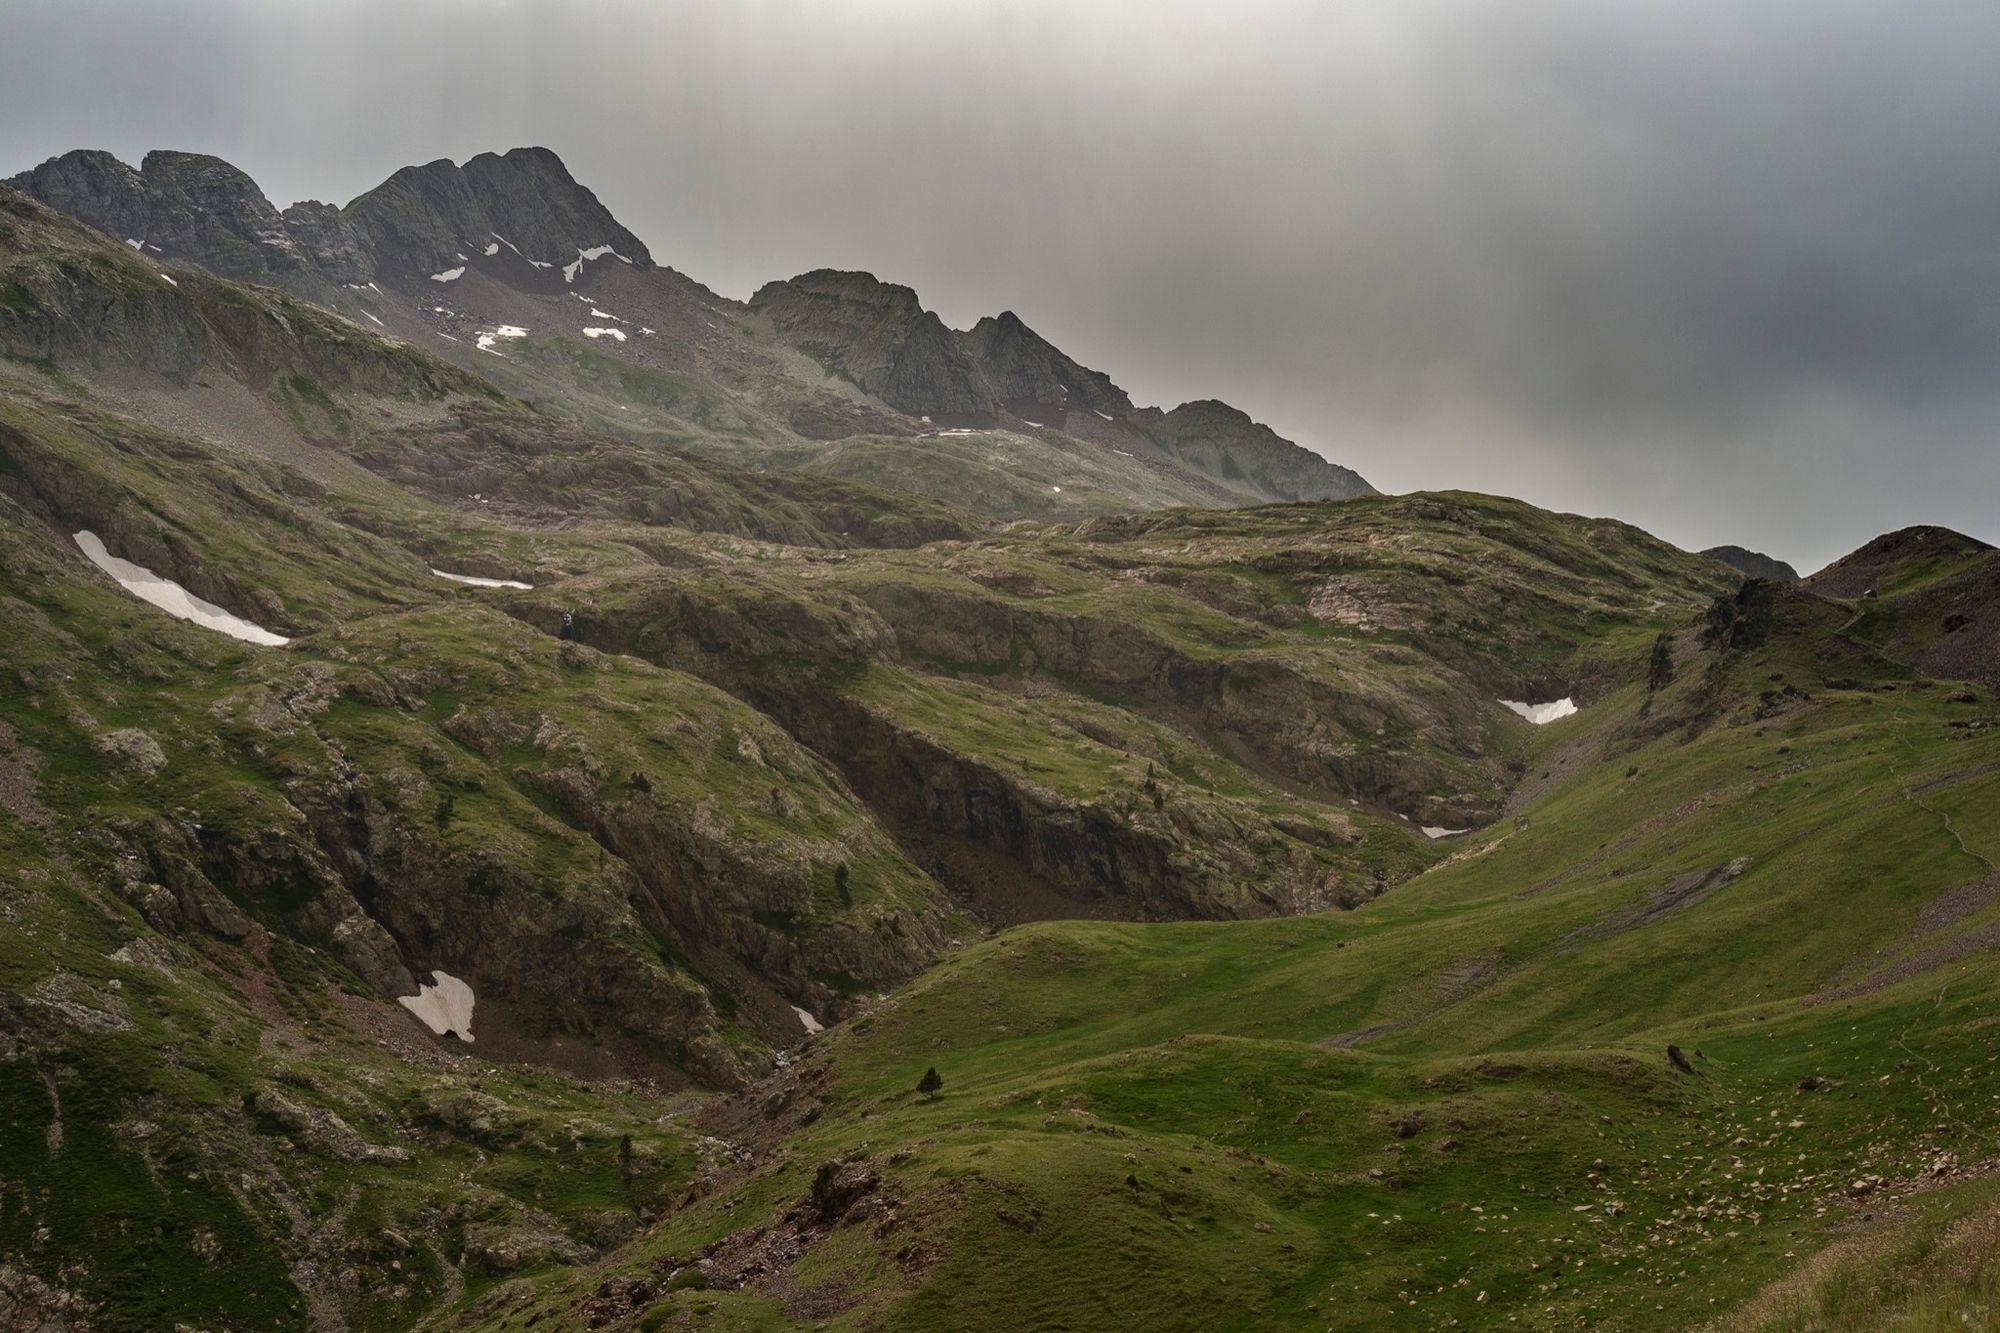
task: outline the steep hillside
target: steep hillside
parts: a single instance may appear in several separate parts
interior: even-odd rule
[[[1806,593],[1763,594],[1631,654],[1648,672],[1527,744],[1528,799],[1425,876],[1351,913],[1191,927],[1056,923],[1010,932],[956,956],[706,1123],[748,1150],[743,1170],[667,1219],[605,1270],[491,1298],[474,1316],[494,1324],[622,1307],[646,1326],[1022,1327],[1372,1327],[1412,1318],[1428,1326],[1689,1327],[1741,1307],[1730,1327],[1878,1327],[1987,1322],[2000,1269],[1980,1241],[2000,1219],[1992,1081],[2000,769],[1990,693],[1935,686],[1839,630],[1846,611]]]

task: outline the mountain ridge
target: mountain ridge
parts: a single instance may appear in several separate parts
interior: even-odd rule
[[[278,211],[250,177],[217,157],[155,150],[136,170],[100,150],[76,149],[11,178],[8,183],[150,254],[243,281],[267,282],[385,327],[399,314],[398,330],[457,360],[464,341],[504,358],[497,328],[533,328],[496,290],[492,314],[468,336],[434,318],[459,311],[476,272],[493,288],[549,298],[592,290],[605,264],[658,273],[649,250],[545,147],[406,166],[341,207],[309,199]],[[1054,480],[1032,504],[1017,485],[994,488],[1001,517],[1034,516],[1058,495],[1087,496],[1098,480],[1119,473],[1118,498],[1104,497],[1103,508],[1131,507],[1149,492],[1186,504],[1342,498],[1376,493],[1358,474],[1278,436],[1243,413],[1200,399],[1170,409],[1136,409],[1109,376],[1081,364],[1037,334],[1009,309],[962,332],[948,328],[910,289],[861,272],[821,269],[764,284],[743,307],[706,293],[706,313],[742,311],[898,420],[883,436],[1054,430],[1064,438],[1042,457]],[[699,329],[623,328],[603,323],[576,331],[594,340],[598,354],[702,369]],[[817,400],[794,408],[776,427],[814,439],[848,439],[870,423],[808,383],[784,392]],[[745,368],[740,357],[716,370],[722,392],[757,397],[760,378],[796,376],[769,360]],[[896,472],[879,445],[845,463],[892,485]],[[462,364],[517,391],[529,387],[493,362],[466,352]],[[558,402],[570,391],[539,370],[543,397]],[[1080,449],[1090,468],[1072,475],[1060,456]],[[905,467],[924,473],[931,464],[904,452]],[[636,424],[611,417],[613,430]]]

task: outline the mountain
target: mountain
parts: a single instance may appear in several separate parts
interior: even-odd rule
[[[0,187],[0,1245],[0,1326],[96,1329],[1330,1327],[1978,1326],[1992,1306],[2000,1200],[1992,1078],[2000,808],[2000,566],[1984,544],[1939,528],[1891,533],[1805,581],[1758,581],[1629,526],[1467,492],[1159,507],[1110,500],[1216,494],[1175,450],[1286,478],[1283,450],[1219,404],[1149,414],[1003,316],[913,358],[993,396],[991,425],[927,425],[775,331],[773,310],[730,303],[633,251],[574,272],[474,249],[457,278],[376,272],[340,309],[137,247]],[[799,304],[818,348],[871,377],[928,334],[914,299],[835,279]],[[993,517],[1083,476],[1095,505],[1002,524]]]
[[[178,262],[195,263],[225,277],[284,286],[311,299],[330,299],[336,282],[321,266],[320,256],[337,248],[311,205],[305,205],[306,234],[315,244],[305,244],[250,178],[218,157],[160,150],[147,154],[137,172],[104,152],[81,149],[49,161],[6,182],[126,242],[136,250]]]
[[[1216,402],[1139,413],[1108,376],[1080,365],[1007,312],[958,333],[922,306],[914,291],[863,274],[821,270],[764,286],[745,304],[726,300],[654,262],[646,247],[546,148],[522,148],[405,168],[342,208],[310,200],[279,212],[245,174],[213,157],[155,151],[135,171],[102,151],[74,151],[14,178],[9,184],[159,258],[287,291],[395,333],[577,424],[750,467],[795,469],[916,491],[1003,518],[1060,518],[1144,508],[1373,495],[1363,479]]]
[[[476,155],[460,167],[447,160],[405,168],[348,205],[343,212],[374,257],[374,278],[415,282],[468,262],[467,250],[492,257],[504,250],[535,269],[560,272],[569,281],[581,265],[606,253],[644,270],[653,264],[644,244],[618,223],[589,190],[577,183],[557,156],[546,148],[516,148],[504,154]]]
[[[1705,549],[1702,554],[1718,560],[1736,569],[1747,577],[1777,582],[1790,582],[1799,579],[1797,571],[1786,562],[1739,546],[1723,545]]]

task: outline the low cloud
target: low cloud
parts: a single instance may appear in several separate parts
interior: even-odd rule
[[[348,0],[340,5],[26,0],[6,18],[11,76],[0,89],[0,164],[12,171],[74,146],[211,150],[250,170],[281,205],[306,195],[343,202],[404,163],[537,142],[555,148],[662,260],[731,295],[812,266],[859,266],[910,284],[955,325],[1007,307],[1148,402],[1220,395],[1391,488],[1470,486],[1636,521],[1688,546],[1734,540],[1813,567],[1888,526],[1935,520],[1998,538],[1985,498],[2000,492],[2000,173],[1990,127],[2000,121],[2000,8],[1962,0],[1893,7],[1847,0],[1692,0],[1671,6],[1399,0],[1219,7],[1193,4],[641,3],[636,0]]]

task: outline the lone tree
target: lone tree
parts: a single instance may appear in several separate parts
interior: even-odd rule
[[[928,1100],[935,1100],[943,1084],[943,1080],[934,1066],[928,1068],[917,1086],[917,1091],[925,1095]]]

